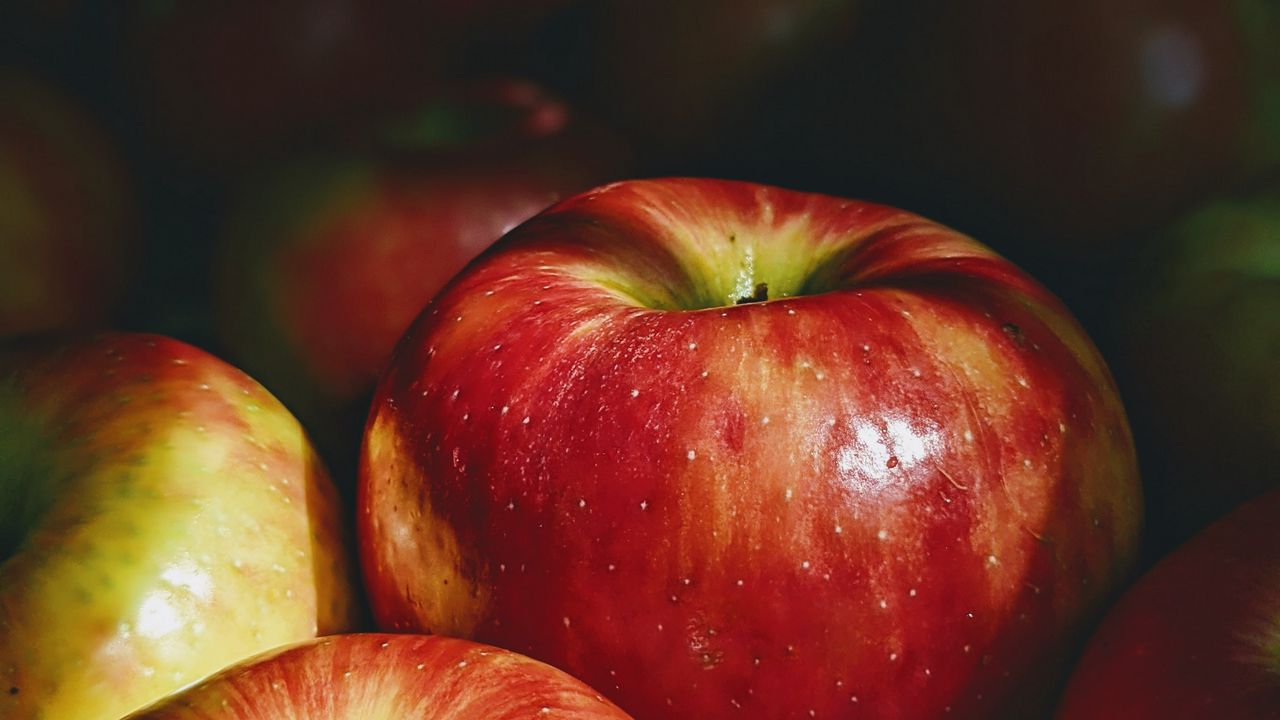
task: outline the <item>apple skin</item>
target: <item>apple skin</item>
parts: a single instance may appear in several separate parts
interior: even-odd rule
[[[501,645],[560,667],[599,689],[637,718],[686,717],[939,717],[1028,717],[1044,713],[1079,633],[1131,567],[1142,511],[1136,463],[1124,412],[1103,360],[1062,305],[1028,276],[971,239],[911,214],[882,206],[723,180],[670,179],[612,184],[561,202],[506,236],[453,281],[408,330],[375,394],[362,449],[357,523],[366,587],[377,623],[386,630],[436,632]],[[771,301],[734,304],[765,290]]]
[[[1280,538],[1275,522],[1280,515],[1280,491],[1274,491],[1253,500],[1222,518],[1157,564],[1129,590],[1107,616],[1078,665],[1057,714],[1059,720],[1120,718],[1139,720],[1147,718],[1221,718],[1225,720],[1273,717],[1280,713]]]
[[[1150,259],[1140,280],[1135,280],[1110,329],[1117,376],[1129,400],[1140,452],[1152,482],[1147,486],[1149,548],[1162,554],[1244,501],[1280,485],[1274,466],[1280,455],[1280,386],[1275,381],[1276,358],[1280,356],[1280,185],[1204,203],[1153,237],[1146,254]]]
[[[397,340],[433,295],[468,262],[507,231],[559,199],[619,176],[626,160],[616,140],[531,83],[507,78],[466,84],[451,99],[432,104],[417,114],[417,122],[397,122],[384,131],[385,140],[356,150],[302,158],[245,187],[221,243],[216,280],[220,336],[233,357],[281,397],[327,446],[351,436],[351,470],[371,391]]]
[[[233,667],[129,717],[129,720],[311,720],[401,720],[515,720],[545,716],[573,719],[624,720],[630,717],[590,688],[562,671],[512,652],[459,639],[419,635],[351,634],[326,637],[271,651]]]
[[[65,718],[113,720],[230,664],[284,643],[355,628],[357,605],[337,494],[296,420],[254,380],[205,352],[163,336],[110,334],[84,339],[10,345],[0,357],[0,528],[0,715],[8,720]]]
[[[0,337],[98,327],[106,323],[123,295],[136,253],[134,209],[125,165],[112,143],[84,112],[59,90],[27,72],[13,68],[0,68]]]

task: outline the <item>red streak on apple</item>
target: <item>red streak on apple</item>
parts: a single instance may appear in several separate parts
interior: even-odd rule
[[[376,618],[382,627],[459,634],[502,645],[562,667],[603,691],[637,717],[846,717],[860,709],[879,717],[990,716],[1042,707],[1077,632],[1128,570],[1137,545],[1140,499],[1131,438],[1112,381],[1095,349],[1058,301],[1019,270],[969,238],[908,213],[880,206],[741,183],[669,180],[612,184],[560,203],[509,235],[452,283],[412,326],[374,397],[362,458],[359,518],[364,569]]]

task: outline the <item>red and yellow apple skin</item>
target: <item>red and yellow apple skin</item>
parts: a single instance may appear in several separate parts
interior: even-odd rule
[[[521,720],[544,717],[578,720],[626,720],[630,717],[580,681],[559,670],[512,652],[459,639],[420,635],[354,634],[331,636],[272,651],[225,670],[199,684],[131,716],[129,720],[469,720]]]
[[[83,112],[54,88],[21,71],[0,68],[0,337],[100,326],[106,322],[121,297],[136,249],[132,204],[123,163],[110,142]]]
[[[1218,718],[1229,720],[1275,717],[1280,710],[1280,537],[1275,524],[1280,515],[1280,491],[1273,491],[1241,506],[1165,558],[1133,586],[1108,615],[1093,639],[1073,676],[1057,714],[1059,720]]]
[[[1040,285],[975,241],[911,214],[882,206],[743,183],[681,179],[617,183],[566,200],[517,229],[455,279],[410,328],[374,395],[360,466],[358,528],[366,585],[376,620],[384,628],[467,636],[528,654],[581,677],[637,717],[804,717],[1022,717],[1044,712],[1078,634],[1131,567],[1138,539],[1141,499],[1133,447],[1122,407],[1102,359],[1063,306]]]
[[[295,419],[270,395],[248,376],[198,349],[160,336],[117,334],[64,342],[10,347],[0,357],[0,671],[0,716],[10,720],[114,720],[234,662],[285,643],[355,628],[357,606],[335,490]]]

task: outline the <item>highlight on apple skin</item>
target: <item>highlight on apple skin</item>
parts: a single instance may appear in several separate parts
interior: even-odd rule
[[[629,716],[592,689],[562,671],[509,651],[463,640],[436,636],[380,634],[350,634],[324,637],[266,653],[229,669],[129,717],[133,720],[519,720],[556,717],[562,720],[629,720]]]
[[[170,338],[139,334],[105,334],[81,339],[32,341],[0,347],[0,716],[8,720],[114,720],[239,660],[284,643],[355,628],[357,604],[336,491],[297,421],[254,380],[208,353]]]
[[[510,648],[578,675],[638,718],[847,717],[869,712],[881,718],[1044,716],[1086,628],[1133,567],[1141,517],[1140,487],[1130,432],[1112,378],[1092,343],[1058,300],[1028,276],[972,239],[910,213],[862,202],[727,181],[669,179],[614,183],[561,202],[512,232],[455,279],[413,324],[376,391],[362,450],[357,521],[366,587],[381,628],[458,635]]]

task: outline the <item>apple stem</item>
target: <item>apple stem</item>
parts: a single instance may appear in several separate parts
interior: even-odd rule
[[[758,302],[762,302],[768,300],[768,284],[763,282],[755,285],[753,293],[748,296],[743,296],[735,300],[735,304],[742,304]]]

